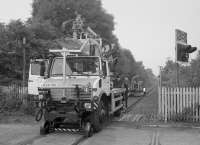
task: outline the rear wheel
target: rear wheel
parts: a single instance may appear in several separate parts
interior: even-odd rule
[[[114,113],[114,116],[118,117],[121,116],[122,112],[122,109],[120,109]]]

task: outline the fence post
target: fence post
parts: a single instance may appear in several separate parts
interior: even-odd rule
[[[179,113],[181,117],[180,119],[182,120],[183,116],[182,115],[183,101],[183,92],[182,94],[183,88],[180,88],[180,94],[179,92],[180,96],[179,94],[180,104],[179,102],[180,107],[179,110],[180,108]]]
[[[174,119],[176,120],[176,100],[177,92],[177,88],[174,88],[174,94],[173,98],[174,110],[174,116],[175,118]]]
[[[178,87],[177,90],[177,100],[176,98],[177,104],[176,102],[177,108],[177,114],[176,117],[177,115],[177,120],[181,119],[179,118],[180,108],[180,87]]]
[[[158,86],[158,114],[160,120],[161,118],[161,88],[162,90],[161,86]]]
[[[187,112],[188,104],[188,88],[186,86],[185,91],[185,120],[188,120]]]
[[[167,100],[168,104],[167,109],[168,107],[167,111],[168,109],[168,119],[169,121],[171,119],[170,115],[171,113],[170,109],[171,110],[170,106],[170,102],[171,92],[171,88],[168,88],[168,94],[167,98],[169,98]]]
[[[174,92],[174,88],[171,88],[170,93],[171,91],[170,102],[170,116],[172,117],[170,117],[172,121],[173,119],[173,100]]]
[[[184,86],[182,93],[183,106],[182,107],[182,116],[183,120],[186,120],[186,118],[184,114],[185,112],[184,113],[186,106],[186,101],[185,103],[186,98],[185,100],[186,96],[185,98],[186,94],[185,96],[186,92],[186,88]]]
[[[193,86],[192,91],[192,105],[193,103],[192,107],[193,105],[192,110],[192,119],[194,123],[195,120],[195,105],[196,107],[195,102],[195,88]]]
[[[165,107],[164,115],[165,113],[164,118],[165,122],[167,122],[167,98],[168,92],[168,88],[165,88],[164,102],[164,109]]]
[[[192,118],[191,116],[192,114],[192,88],[190,87],[189,91],[190,89],[189,96],[189,119],[191,122]]]
[[[198,90],[197,92],[198,88],[196,86],[195,91],[195,97],[194,95],[195,103],[195,108],[194,112],[195,116],[195,122],[197,122],[197,112],[198,106],[197,102]]]

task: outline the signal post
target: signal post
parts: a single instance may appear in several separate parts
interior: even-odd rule
[[[175,31],[175,59],[177,65],[176,80],[176,85],[179,87],[180,86],[179,81],[179,63],[188,63],[189,59],[189,54],[192,53],[197,50],[197,48],[187,44],[187,33],[181,30],[177,29]]]

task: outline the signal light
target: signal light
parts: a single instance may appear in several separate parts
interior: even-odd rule
[[[186,62],[188,62],[190,52],[191,53],[192,53],[198,49],[195,47],[190,46],[192,45],[186,45],[179,43],[177,43],[176,49],[177,53],[177,57],[176,55],[177,61]]]
[[[186,51],[188,52],[186,53],[191,53],[197,50],[197,47],[191,47],[191,45],[188,45],[188,47]]]

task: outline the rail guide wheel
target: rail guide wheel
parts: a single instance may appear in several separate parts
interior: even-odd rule
[[[40,127],[40,135],[45,135],[55,131],[54,128],[53,124],[49,122],[45,122],[43,126]]]
[[[47,127],[41,126],[40,129],[40,135],[45,135],[49,133],[49,128]]]

